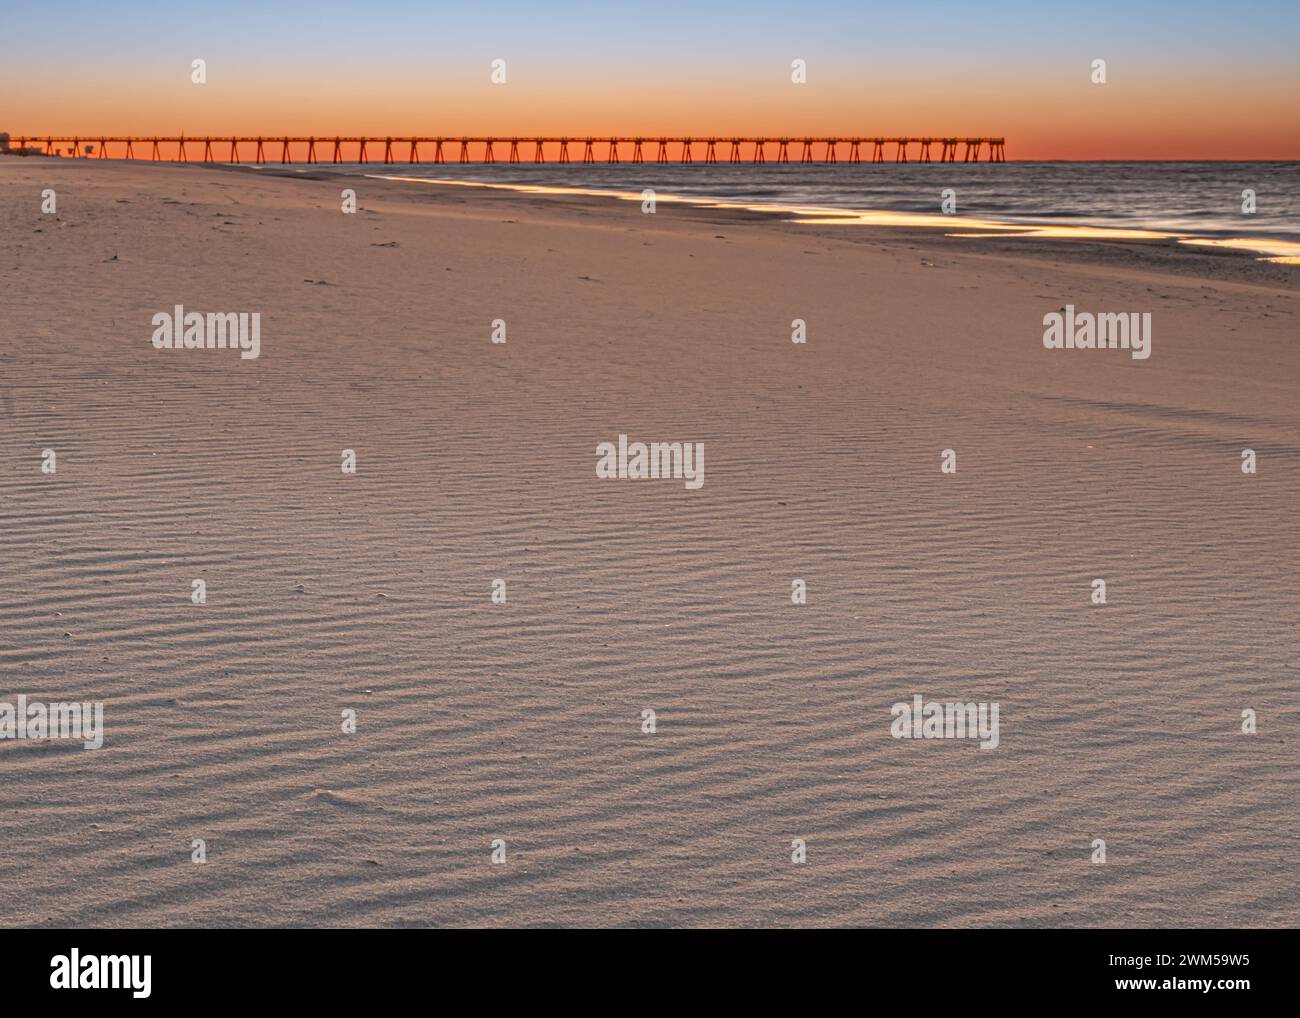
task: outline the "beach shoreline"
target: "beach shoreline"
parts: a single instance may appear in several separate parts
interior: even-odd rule
[[[865,240],[897,239],[958,240],[982,254],[1016,254],[1039,251],[1045,255],[1108,264],[1117,260],[1203,276],[1243,275],[1246,279],[1289,289],[1300,288],[1300,272],[1280,256],[1293,245],[1280,243],[1270,257],[1267,238],[1244,239],[1237,248],[1220,239],[1196,238],[1189,234],[1155,235],[1149,238],[1129,236],[1125,228],[1060,225],[1051,228],[1030,222],[996,221],[961,215],[947,216],[882,210],[764,205],[697,196],[655,193],[655,205],[683,210],[696,208],[712,216],[734,214],[737,219],[786,224],[827,236],[846,231],[866,233]],[[396,166],[388,172],[355,173],[330,170],[329,166],[303,170],[266,165],[259,167],[220,167],[297,179],[391,181],[450,192],[463,187],[481,195],[502,192],[545,200],[640,203],[645,199],[639,191],[595,191],[580,187],[412,177],[401,174]],[[1245,268],[1243,258],[1263,268],[1257,274]]]

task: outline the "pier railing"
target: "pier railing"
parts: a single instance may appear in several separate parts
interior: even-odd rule
[[[70,156],[188,162],[192,151],[204,163],[243,163],[246,155],[254,164],[299,162],[418,163],[545,163],[549,160],[561,163],[742,163],[823,163],[850,162],[978,162],[985,149],[988,162],[1005,162],[1005,137],[733,136],[426,136],[279,136],[100,136],[24,137],[14,139],[23,155],[32,147],[48,156]],[[909,149],[916,146],[916,158],[909,161]]]

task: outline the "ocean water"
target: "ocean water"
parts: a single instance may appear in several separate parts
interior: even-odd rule
[[[650,188],[657,194],[773,207],[939,214],[943,188],[955,190],[958,216],[996,223],[1037,227],[1071,226],[1166,232],[1190,238],[1255,241],[1258,250],[1289,253],[1288,246],[1300,244],[1300,162],[1124,162],[803,164],[634,164],[625,161],[617,165],[572,163],[418,164],[345,164],[328,168],[346,172],[515,186],[541,186],[628,193]],[[1257,212],[1242,212],[1243,191],[1255,191]]]

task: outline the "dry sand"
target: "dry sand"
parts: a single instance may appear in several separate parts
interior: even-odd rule
[[[931,233],[800,226],[740,213],[504,192],[206,169],[0,159],[0,538],[0,699],[104,701],[106,745],[0,741],[0,925],[498,925],[1295,926],[1298,916],[1297,504],[1300,488],[1296,269],[1158,246],[958,240]],[[1069,302],[1086,311],[1153,311],[1154,355],[1043,349],[1041,316]],[[200,311],[261,311],[261,356],[153,349],[151,316],[178,303]],[[705,442],[706,484],[596,480],[595,446],[618,437]],[[1000,703],[1001,745],[892,739],[890,705],[914,696]],[[361,213],[339,213],[343,186],[359,190]],[[58,190],[58,216],[39,213],[43,187]],[[1089,605],[1093,578],[1108,581],[1108,604]],[[791,319],[808,320],[808,344],[790,343]],[[808,605],[790,603],[791,579],[807,580]],[[493,318],[509,322],[505,346],[488,342]],[[1258,451],[1258,475],[1241,473],[1242,448]],[[40,473],[42,449],[57,450],[58,474]],[[508,604],[490,603],[492,579],[507,580]],[[358,451],[355,477],[339,470],[342,449]],[[190,603],[192,579],[207,581],[207,605]],[[939,472],[946,447],[957,450],[957,474]],[[1240,732],[1245,708],[1258,712],[1258,734]],[[807,840],[807,863],[790,862],[794,838]],[[194,838],[206,840],[208,863],[190,862]],[[357,733],[340,732],[342,710],[357,711]],[[657,711],[658,733],[640,731],[644,708]],[[490,863],[495,838],[507,841],[507,863]]]

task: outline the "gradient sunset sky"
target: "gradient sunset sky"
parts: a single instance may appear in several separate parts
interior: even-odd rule
[[[60,2],[52,0],[0,8],[0,130],[21,134],[287,134],[574,134],[1006,135],[1011,159],[1300,159],[1300,0],[926,3],[835,0],[622,3],[428,2]],[[789,66],[795,57],[807,61],[807,85],[792,85]],[[1090,83],[1092,59],[1107,60],[1107,85]],[[191,84],[192,59],[207,61],[208,84]],[[491,84],[490,62],[506,60],[508,84]]]

